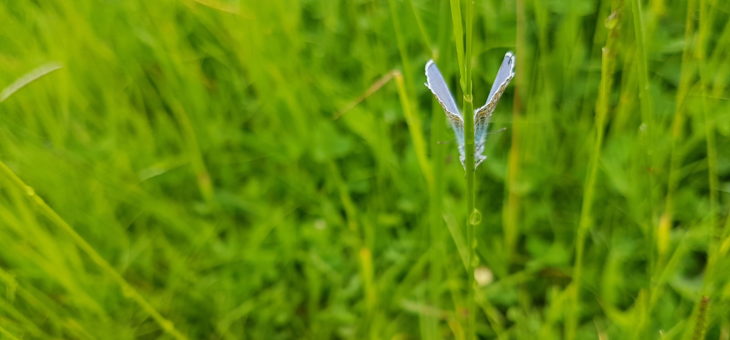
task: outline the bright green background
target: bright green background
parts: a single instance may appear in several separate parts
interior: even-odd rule
[[[0,339],[146,339],[184,337],[199,339],[442,339],[463,338],[467,274],[458,250],[464,251],[464,173],[442,111],[423,84],[423,64],[434,57],[458,99],[458,68],[448,1],[403,0],[351,1],[278,0],[234,1],[9,0],[0,4],[0,255]],[[477,332],[485,339],[685,339],[730,338],[730,227],[727,219],[730,185],[730,7],[724,0],[587,1],[493,0],[475,2],[473,70],[476,105],[483,103],[503,54],[510,49],[517,55],[517,75],[497,109],[487,145],[488,160],[477,169],[477,206],[483,217],[476,230],[480,272],[491,271],[494,281],[477,288]],[[577,262],[576,248],[586,250]]]

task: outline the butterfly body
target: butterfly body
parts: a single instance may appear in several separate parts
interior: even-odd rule
[[[475,144],[474,151],[475,167],[480,164],[487,158],[483,155],[487,134],[487,128],[497,104],[503,93],[511,80],[514,76],[514,56],[511,52],[507,52],[500,67],[485,104],[474,111],[474,132]],[[425,85],[429,88],[442,106],[451,126],[454,131],[457,142],[462,165],[464,166],[465,158],[464,124],[463,117],[442,75],[433,60],[429,60],[425,66],[425,70],[427,81]]]

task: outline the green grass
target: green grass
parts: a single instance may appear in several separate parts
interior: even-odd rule
[[[482,339],[730,339],[730,6],[721,0],[495,1],[240,1],[208,0],[152,1],[3,1],[0,10],[0,339],[469,339],[473,333]],[[434,58],[464,108],[481,105],[506,50],[517,56],[516,76],[496,110],[486,149],[487,159],[474,173],[469,186],[442,110],[424,86],[424,62]],[[492,283],[474,282],[472,270],[493,273]],[[474,208],[482,214],[480,224],[467,223]]]

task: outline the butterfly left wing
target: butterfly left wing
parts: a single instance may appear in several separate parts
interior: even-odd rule
[[[463,118],[449,89],[442,75],[433,60],[429,60],[425,67],[425,72],[427,80],[426,86],[427,86],[439,101],[454,131],[458,145],[461,160],[463,165],[465,159],[464,148],[464,141]]]

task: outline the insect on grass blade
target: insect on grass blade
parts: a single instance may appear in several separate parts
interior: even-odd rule
[[[475,147],[474,151],[475,155],[476,167],[487,158],[483,154],[487,133],[487,128],[492,114],[502,94],[515,74],[514,69],[515,60],[514,56],[511,52],[507,52],[498,71],[486,102],[483,106],[474,111]],[[464,125],[463,118],[449,89],[441,73],[432,59],[426,63],[425,72],[427,79],[426,85],[438,100],[445,112],[450,124],[453,128],[458,145],[461,162],[464,166],[465,158]]]

